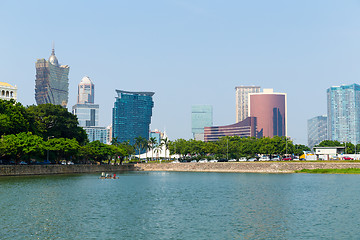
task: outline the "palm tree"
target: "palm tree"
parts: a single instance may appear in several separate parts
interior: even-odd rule
[[[160,143],[162,144],[157,145],[155,149],[155,153],[156,153],[158,157],[160,152],[161,154],[162,149],[162,145],[164,144]]]
[[[152,161],[153,159],[153,151],[156,146],[157,142],[156,138],[155,137],[151,137],[149,140],[149,146],[152,152]]]
[[[142,138],[144,137],[139,136],[135,138],[135,145],[134,143],[135,148],[138,148],[139,159],[140,161],[140,155],[141,149],[145,148],[144,147],[144,139],[146,142],[146,139]]]
[[[145,149],[146,155],[146,163],[147,161],[147,155],[149,147],[149,141],[145,139],[144,138],[143,147]]]
[[[170,144],[170,142],[168,138],[167,137],[162,139],[161,140],[162,145],[166,146],[165,147],[165,159],[166,157],[166,153],[169,148]],[[170,157],[170,152],[169,154],[169,159]]]

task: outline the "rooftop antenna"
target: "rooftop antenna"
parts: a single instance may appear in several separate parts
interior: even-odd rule
[[[55,49],[54,51],[55,45],[54,40],[52,43],[52,55],[55,55]]]

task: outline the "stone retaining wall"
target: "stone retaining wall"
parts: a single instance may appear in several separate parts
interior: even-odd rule
[[[198,172],[239,172],[262,173],[292,173],[297,170],[308,169],[329,169],[356,168],[360,168],[360,162],[353,163],[349,162],[218,162],[216,163],[150,163],[144,164],[146,163],[136,164],[135,166],[138,170],[147,171],[175,171]]]
[[[134,171],[134,165],[128,165],[0,165],[0,176],[6,176],[29,175],[39,175],[60,174],[84,173],[106,172],[129,171]]]

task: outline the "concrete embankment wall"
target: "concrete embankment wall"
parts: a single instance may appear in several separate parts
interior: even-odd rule
[[[85,173],[107,172],[130,171],[134,171],[134,165],[0,165],[0,176],[8,176],[31,175],[41,175],[62,174]]]
[[[356,168],[360,168],[360,163],[342,162],[218,162],[216,163],[153,163],[143,164],[145,163],[135,165],[139,170],[146,171],[175,171],[198,172],[239,172],[262,173],[292,173],[297,170],[308,169],[331,169]]]

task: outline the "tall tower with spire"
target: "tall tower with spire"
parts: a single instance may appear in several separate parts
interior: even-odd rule
[[[37,105],[42,104],[51,103],[56,105],[60,105],[66,108],[68,101],[68,93],[69,81],[68,77],[69,71],[69,65],[60,65],[55,55],[55,51],[53,46],[51,55],[48,60],[43,59],[38,59],[35,64],[36,68],[35,93],[35,98]]]

